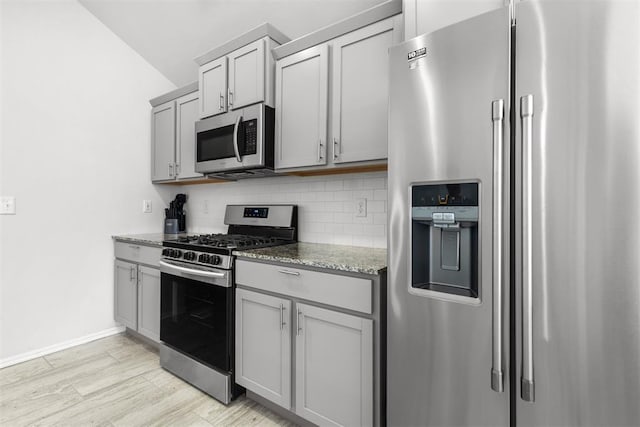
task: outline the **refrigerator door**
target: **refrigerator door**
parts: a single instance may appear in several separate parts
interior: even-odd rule
[[[508,207],[508,191],[494,191],[494,186],[508,188],[509,167],[508,160],[509,62],[510,47],[508,11],[504,8],[408,41],[390,49],[389,182],[389,248],[387,420],[390,426],[449,425],[454,426],[509,425],[508,337],[506,320],[508,296],[506,288],[494,290],[494,275],[507,274],[508,266],[491,254],[507,240],[508,225],[494,224],[496,212],[506,213],[505,207],[494,210],[494,202]]]
[[[636,1],[598,1],[582,2],[557,0],[548,2],[526,1],[516,5],[516,154],[523,177],[515,185],[523,190],[515,204],[522,208],[515,229],[523,232],[517,234],[516,299],[518,332],[522,332],[517,341],[517,383],[516,417],[518,426],[639,426],[640,419],[640,3]]]

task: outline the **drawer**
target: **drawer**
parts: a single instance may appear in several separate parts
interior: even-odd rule
[[[372,281],[366,279],[314,271],[286,266],[278,266],[237,259],[236,264],[236,283],[242,285],[329,305],[370,314],[372,313]]]
[[[115,241],[115,258],[131,261],[137,263],[146,264],[157,267],[161,256],[162,248],[160,247],[148,246],[127,242]]]

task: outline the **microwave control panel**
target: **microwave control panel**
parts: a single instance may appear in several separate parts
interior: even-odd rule
[[[257,150],[257,121],[258,120],[255,119],[244,122],[244,149],[242,155],[256,154]]]

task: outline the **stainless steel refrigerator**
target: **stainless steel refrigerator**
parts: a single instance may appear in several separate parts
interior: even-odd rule
[[[640,425],[640,1],[541,1],[527,0],[474,18],[405,42],[390,49],[388,341],[387,418],[389,426],[589,426]]]

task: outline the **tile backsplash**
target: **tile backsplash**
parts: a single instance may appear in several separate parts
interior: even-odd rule
[[[386,172],[310,177],[287,176],[247,180],[218,184],[193,185],[182,187],[178,192],[187,193],[188,199],[185,208],[187,212],[187,231],[193,233],[213,233],[226,232],[227,226],[224,225],[224,213],[226,204],[251,204],[255,203],[290,204],[298,204],[299,241],[385,248],[387,237],[386,227],[387,221],[387,177]],[[356,216],[356,204],[358,199],[366,199],[366,216],[362,217]]]

